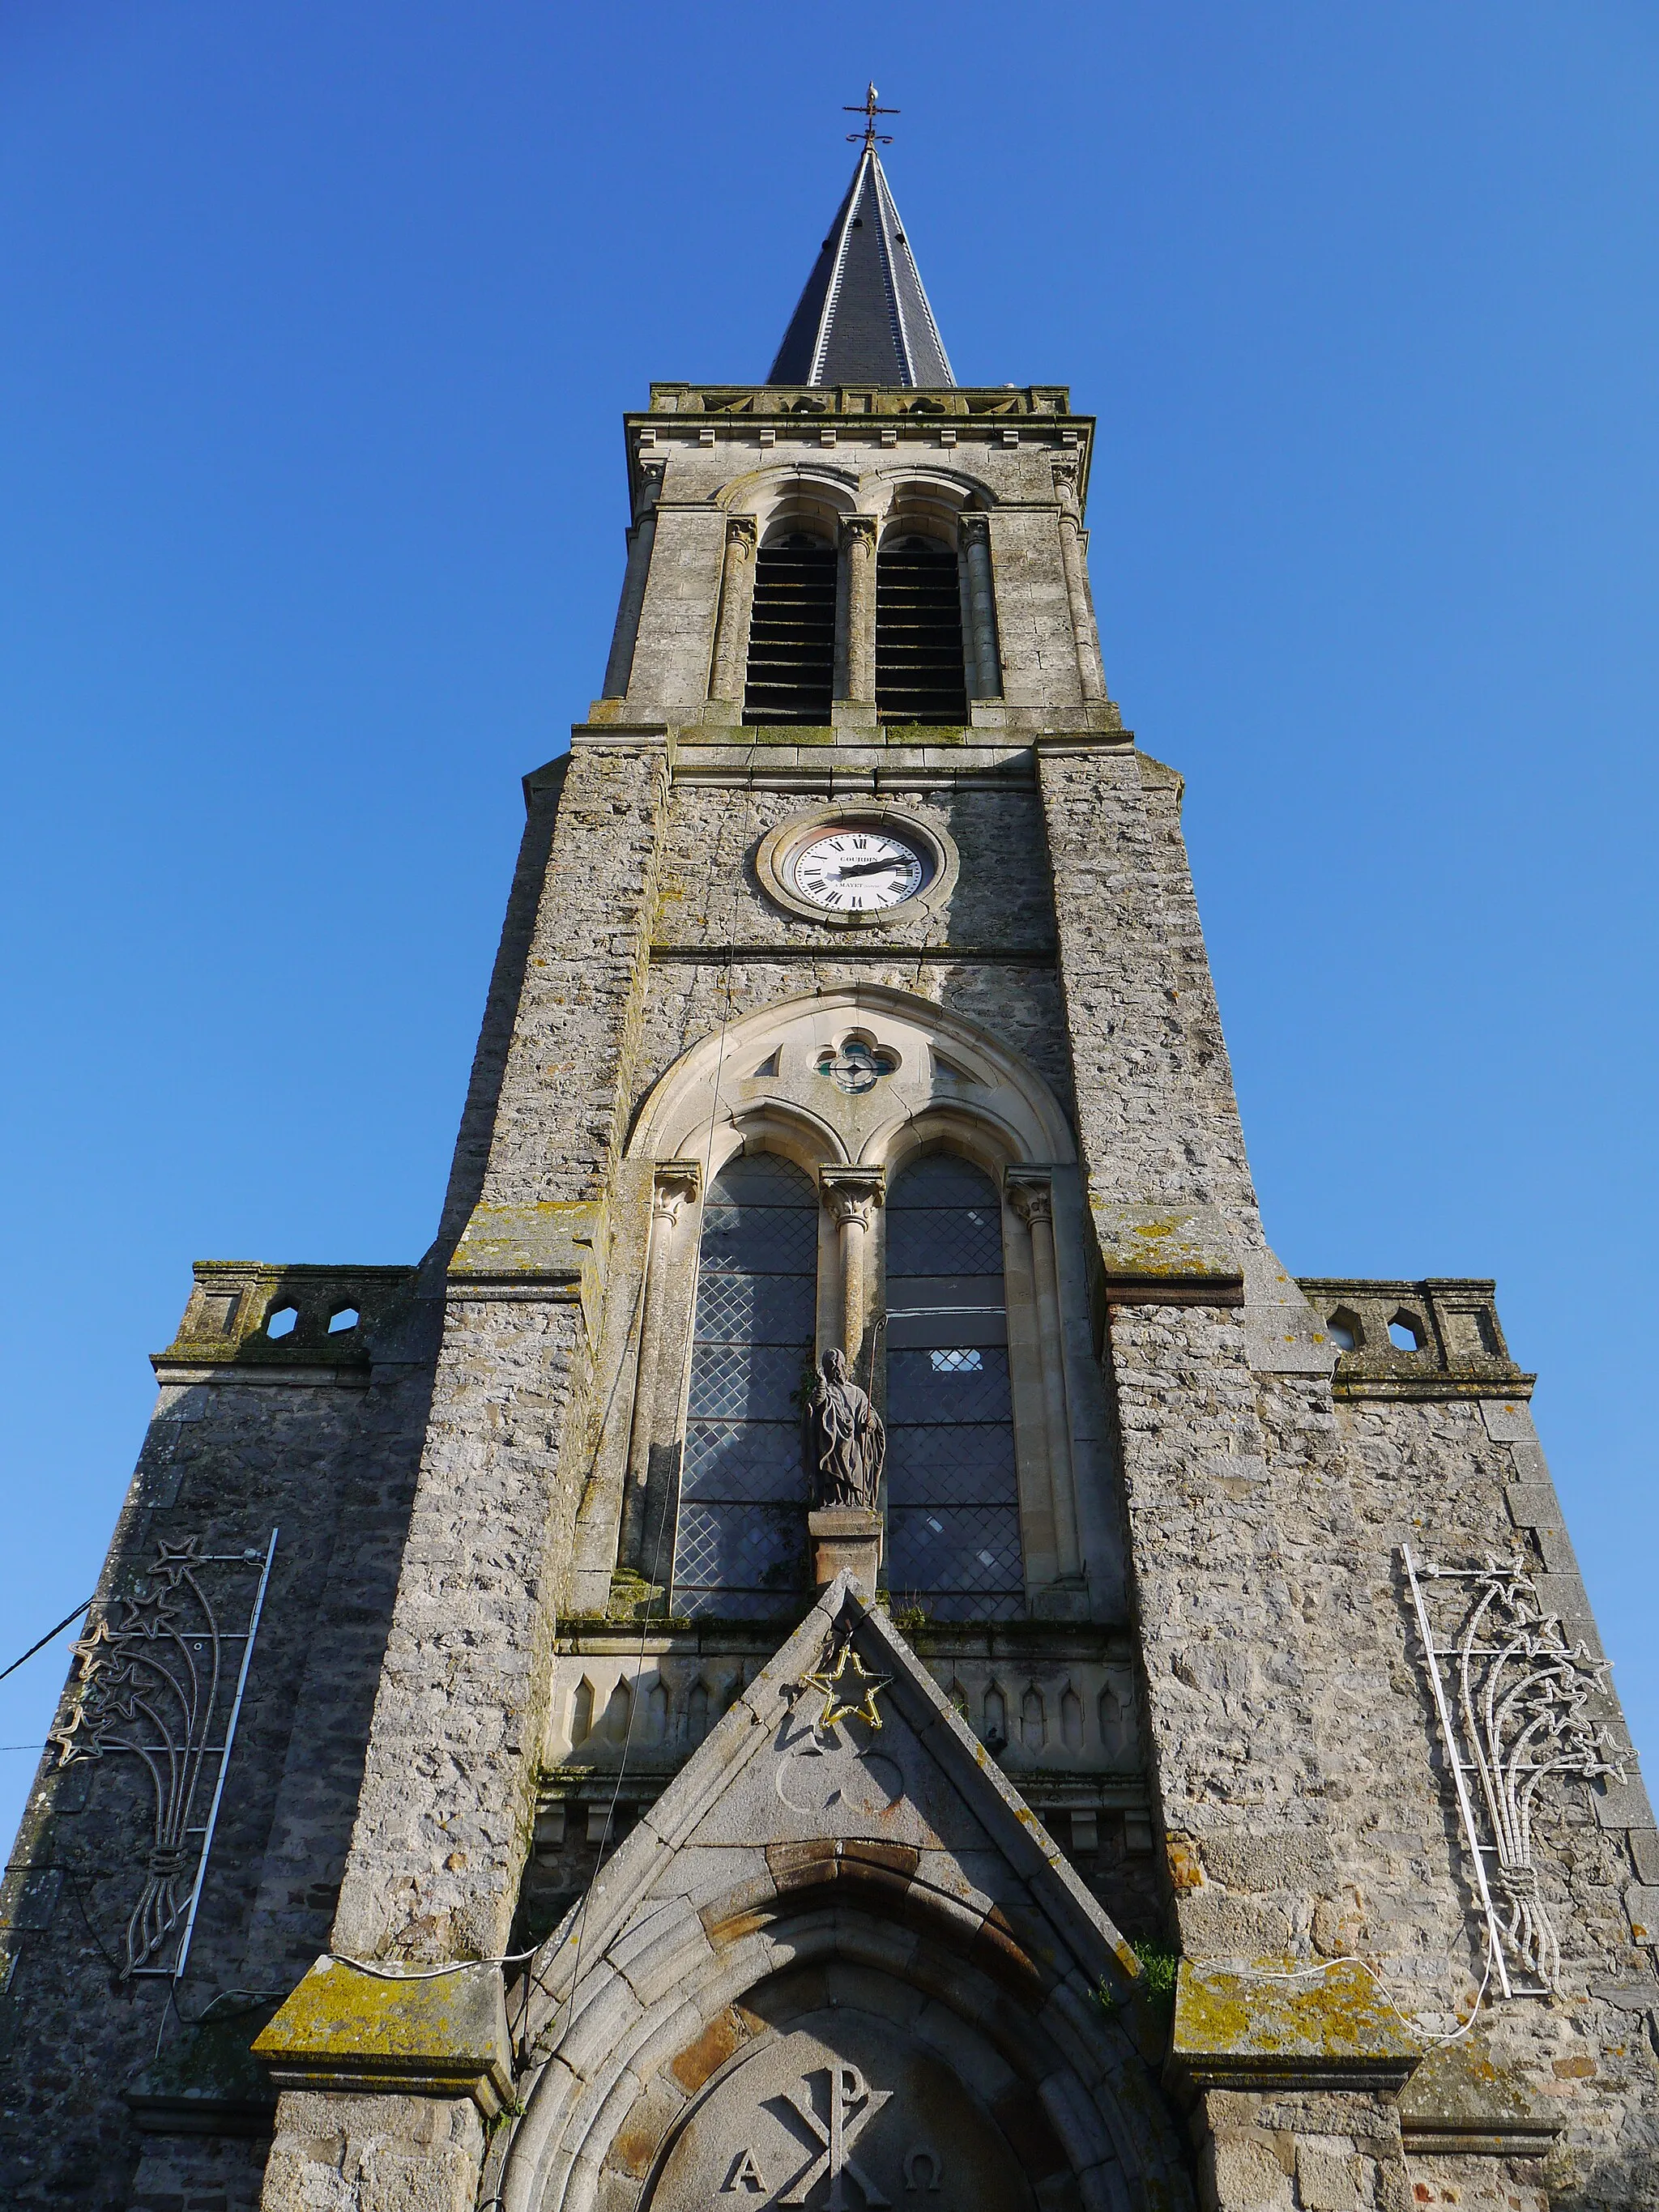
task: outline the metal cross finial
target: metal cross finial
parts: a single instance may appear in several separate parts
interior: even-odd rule
[[[863,133],[855,132],[848,134],[848,143],[856,143],[861,135],[866,150],[871,149],[878,143],[892,144],[892,137],[877,133],[875,126],[876,116],[900,113],[896,108],[884,108],[878,106],[877,88],[872,82],[868,85],[866,101],[859,106],[845,106],[843,112],[864,114],[866,119]]]

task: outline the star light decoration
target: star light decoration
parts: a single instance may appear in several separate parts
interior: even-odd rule
[[[827,1733],[843,1719],[857,1717],[876,1731],[884,1725],[875,1701],[880,1690],[890,1685],[892,1677],[876,1674],[867,1668],[853,1644],[850,1634],[832,1641],[821,1659],[817,1668],[803,1678],[802,1688],[817,1688],[825,1699],[814,1727],[819,1734]],[[851,1666],[860,1695],[853,1698],[838,1687]]]

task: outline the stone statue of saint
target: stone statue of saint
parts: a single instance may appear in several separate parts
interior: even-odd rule
[[[821,1360],[817,1383],[805,1405],[808,1469],[816,1507],[876,1509],[885,1450],[885,1430],[866,1393],[852,1379],[844,1353],[837,1349],[828,1352]]]

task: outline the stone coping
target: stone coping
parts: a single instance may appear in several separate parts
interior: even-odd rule
[[[1358,2088],[1397,2093],[1417,2068],[1424,2051],[1359,1962],[1337,1961],[1304,1978],[1287,1969],[1182,1961],[1179,1969],[1170,2061],[1171,2080],[1191,2090]]]
[[[1463,1398],[1530,1398],[1536,1377],[1522,1370],[1510,1358],[1499,1321],[1492,1279],[1457,1278],[1412,1279],[1303,1278],[1297,1285],[1327,1327],[1340,1320],[1357,1336],[1353,1348],[1340,1350],[1332,1381],[1335,1396],[1352,1400],[1430,1401]],[[1417,1350],[1399,1348],[1389,1338],[1389,1323],[1399,1316],[1417,1328],[1422,1340]]]
[[[501,1968],[488,1963],[463,1964],[448,1970],[398,1975],[394,1969],[374,1972],[326,1954],[319,1958],[252,2045],[277,2087],[471,2097],[489,2120],[512,2100],[512,2060]]]
[[[652,380],[649,413],[629,412],[624,418],[632,426],[666,415],[693,416],[702,423],[725,418],[794,423],[826,416],[878,416],[887,422],[908,418],[925,423],[941,416],[981,417],[997,422],[1033,417],[1065,418],[1067,428],[1092,428],[1094,417],[1073,415],[1067,386],[903,387],[872,382],[816,386]]]
[[[163,1381],[198,1380],[234,1367],[250,1379],[294,1379],[306,1370],[368,1370],[376,1332],[394,1319],[418,1273],[414,1266],[343,1266],[200,1260],[193,1264],[193,1286],[173,1341],[151,1360]],[[296,1310],[297,1322],[289,1333],[273,1339],[267,1332],[270,1316],[289,1305]],[[331,1321],[348,1309],[356,1309],[359,1321],[348,1329],[331,1330]]]

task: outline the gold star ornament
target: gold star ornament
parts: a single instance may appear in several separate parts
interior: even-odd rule
[[[817,1670],[805,1677],[803,1687],[816,1688],[823,1693],[825,1701],[815,1725],[820,1733],[827,1732],[843,1718],[858,1717],[874,1731],[884,1725],[876,1704],[878,1692],[890,1684],[891,1677],[877,1674],[867,1669],[848,1637],[826,1652]],[[854,1680],[846,1690],[841,1687],[850,1668]]]

